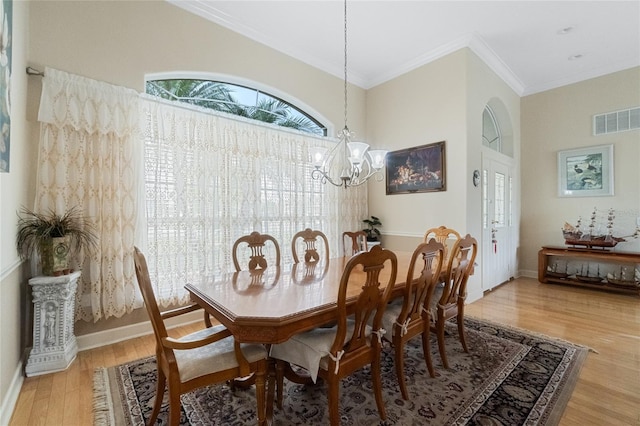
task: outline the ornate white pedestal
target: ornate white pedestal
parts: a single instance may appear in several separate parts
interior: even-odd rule
[[[27,376],[31,376],[54,372],[66,369],[75,358],[78,350],[74,329],[75,296],[77,285],[81,272],[80,271],[58,277],[43,276],[35,277],[29,280],[29,284],[32,288],[34,311],[33,336],[33,347],[28,358],[25,370]]]

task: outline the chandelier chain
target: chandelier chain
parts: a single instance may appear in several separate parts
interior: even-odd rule
[[[348,106],[347,101],[347,0],[345,0],[344,5],[344,128],[348,130],[347,123],[347,110]]]
[[[311,153],[314,169],[311,174],[313,179],[336,186],[345,188],[364,185],[371,177],[380,182],[384,177],[381,172],[384,167],[384,160],[387,150],[369,150],[369,145],[363,142],[352,141],[353,134],[347,127],[348,103],[348,42],[347,31],[348,27],[347,10],[347,0],[344,1],[344,127],[338,135],[338,143],[329,150],[323,147],[313,148]],[[330,175],[337,171],[339,173],[333,177]]]

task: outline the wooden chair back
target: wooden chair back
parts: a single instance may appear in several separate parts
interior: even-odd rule
[[[404,292],[403,304],[402,309],[397,319],[396,324],[399,328],[396,332],[403,333],[402,327],[410,324],[414,324],[428,318],[430,305],[434,289],[438,282],[440,277],[444,261],[444,247],[442,243],[438,242],[433,238],[427,242],[419,244],[413,254],[409,265]]]
[[[246,244],[250,251],[249,253],[248,270],[265,269],[268,265],[267,257],[265,255],[265,248],[268,242],[272,244],[275,254],[272,256],[275,260],[274,265],[280,265],[280,250],[278,242],[273,236],[266,234],[262,234],[254,230],[250,235],[243,236],[237,239],[234,244],[232,250],[233,261],[236,271],[241,271],[242,269],[239,261],[241,244]]]
[[[338,363],[339,369],[353,370],[348,366],[352,363],[363,363],[362,352],[370,352],[365,365],[370,363],[373,356],[380,351],[380,340],[376,337],[371,337],[371,346],[368,341],[367,327],[371,325],[375,333],[381,329],[382,317],[395,283],[397,272],[397,257],[392,251],[383,249],[379,246],[375,246],[369,251],[361,252],[355,255],[347,262],[342,275],[339,288],[337,304],[338,308],[337,333],[330,352],[336,357],[343,351],[342,358]],[[347,336],[347,318],[352,316],[347,311],[348,287],[361,289],[356,301],[353,316],[353,331],[351,335]],[[381,291],[380,275],[383,268],[390,268],[384,284],[384,290]],[[332,360],[333,364],[329,366],[328,371],[334,371],[336,362]]]
[[[368,251],[367,238],[367,234],[363,231],[356,231],[354,232],[346,231],[342,233],[343,244],[343,248],[344,256],[352,256],[362,251]]]
[[[444,306],[453,305],[463,303],[466,297],[466,288],[467,282],[473,268],[478,249],[476,239],[468,234],[454,245],[447,265],[445,284],[441,297],[438,304]]]
[[[300,263],[300,258],[299,253],[301,254],[304,249],[304,254],[303,258],[305,263],[316,263],[320,261],[322,257],[328,264],[329,256],[329,243],[327,237],[322,231],[306,228],[306,229],[295,234],[291,243],[291,249],[294,263]],[[318,240],[322,245],[318,248]]]
[[[447,227],[443,225],[436,228],[432,228],[427,230],[423,238],[423,242],[428,242],[432,238],[433,238],[444,246],[444,261],[446,266],[449,259],[449,254],[453,246],[457,241],[461,239],[461,235],[455,230]]]
[[[154,335],[156,339],[156,348],[159,349],[163,347],[162,343],[162,339],[168,337],[167,331],[158,306],[150,278],[146,259],[139,249],[135,246],[134,251],[134,264],[138,283],[148,315],[154,331]]]

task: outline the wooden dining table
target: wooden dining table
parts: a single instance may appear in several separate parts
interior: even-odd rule
[[[198,281],[187,284],[185,288],[190,294],[193,301],[197,303],[222,324],[229,329],[239,342],[250,343],[277,344],[285,341],[294,335],[335,321],[338,315],[337,298],[340,280],[348,257],[338,257],[314,264],[302,263],[283,266],[270,266],[263,270],[234,272],[215,276],[204,276]],[[412,252],[395,252],[398,260],[398,269],[394,292],[398,295],[402,294]],[[358,284],[347,290],[353,302],[360,291]],[[380,281],[385,283],[391,268],[386,268],[381,272]]]

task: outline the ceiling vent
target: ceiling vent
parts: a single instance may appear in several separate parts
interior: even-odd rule
[[[593,135],[599,135],[620,132],[637,129],[640,129],[640,107],[637,107],[629,109],[596,115],[593,118]]]

